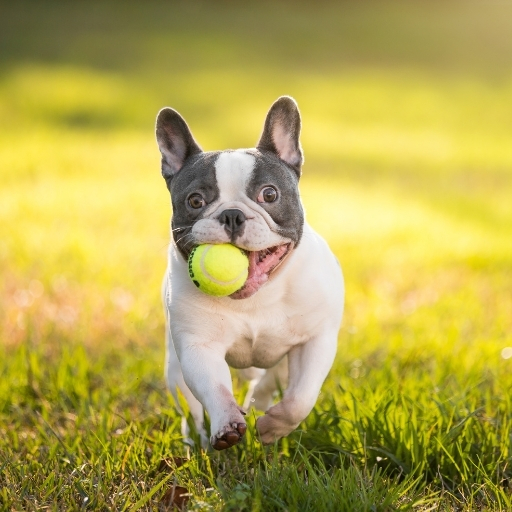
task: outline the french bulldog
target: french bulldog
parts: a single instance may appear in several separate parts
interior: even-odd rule
[[[209,414],[211,429],[210,443],[216,450],[223,450],[240,442],[246,431],[245,411],[250,407],[267,412],[257,418],[256,427],[262,444],[269,444],[293,431],[312,409],[335,357],[344,301],[344,285],[340,266],[327,244],[305,221],[298,185],[303,161],[303,154],[299,140],[301,120],[296,102],[290,97],[282,96],[272,105],[267,115],[257,148],[204,152],[195,140],[185,120],[172,108],[164,108],[159,112],[156,123],[156,136],[161,156],[161,170],[171,196],[172,210],[172,235],[163,287],[163,299],[166,318],[166,378],[168,387],[179,405],[178,390],[187,401],[190,413],[204,443],[207,439],[204,422],[204,409]],[[201,244],[226,244],[232,244],[246,252],[250,263],[246,284],[228,297],[207,296],[195,286],[189,276],[187,259],[193,248]],[[230,366],[241,370],[244,377],[249,379],[249,390],[243,407],[239,406],[233,396]],[[284,389],[281,401],[273,405],[275,391]],[[184,436],[189,431],[183,421]]]

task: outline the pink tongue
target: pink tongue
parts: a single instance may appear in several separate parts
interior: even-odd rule
[[[259,260],[261,251],[253,251],[249,252],[249,271],[247,280],[243,288],[230,295],[231,298],[238,299],[243,299],[249,297],[255,293],[262,285],[268,281],[270,271],[279,263],[280,259],[286,252],[288,246],[284,245],[265,257],[261,263]]]

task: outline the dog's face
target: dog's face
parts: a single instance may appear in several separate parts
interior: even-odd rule
[[[162,172],[171,194],[173,210],[172,231],[174,242],[185,260],[195,246],[206,243],[230,243],[245,250],[249,258],[249,276],[243,288],[230,297],[235,298],[247,298],[257,291],[300,242],[304,221],[304,216],[298,189],[298,183],[303,159],[299,141],[300,117],[296,104],[291,98],[283,97],[274,103],[267,116],[262,136],[256,148],[232,151],[203,152],[195,141],[186,123],[176,111],[166,108],[159,112],[156,129],[157,139],[162,156]]]

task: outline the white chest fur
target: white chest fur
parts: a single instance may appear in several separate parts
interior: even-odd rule
[[[255,366],[262,368],[272,367],[294,346],[307,342],[319,332],[340,324],[344,294],[341,271],[335,258],[322,238],[306,225],[303,238],[300,245],[271,280],[251,298],[237,301],[226,297],[220,298],[207,296],[198,290],[189,279],[186,264],[172,247],[170,252],[169,273],[172,278],[172,286],[168,294],[168,304],[172,337],[179,357],[181,350],[190,345],[209,345],[222,352],[228,364],[236,368]]]

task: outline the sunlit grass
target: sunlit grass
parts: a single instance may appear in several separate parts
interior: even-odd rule
[[[441,510],[510,510],[510,470],[512,306],[512,208],[512,76],[503,64],[512,58],[506,12],[501,16],[496,3],[483,13],[452,2],[433,4],[428,13],[416,5],[374,3],[370,10],[356,4],[299,6],[291,17],[287,3],[266,6],[275,16],[249,6],[187,7],[148,1],[145,11],[127,1],[121,9],[98,3],[92,9],[24,1],[0,19],[0,133],[0,509],[155,509],[167,487],[174,482],[191,491],[190,507],[208,510],[428,510],[433,503]],[[296,96],[303,115],[303,142],[306,158],[301,191],[309,222],[328,240],[345,270],[347,301],[337,360],[315,409],[298,431],[268,450],[254,440],[254,417],[245,444],[221,455],[190,451],[188,462],[169,473],[157,471],[161,458],[186,454],[177,417],[163,384],[163,317],[158,297],[168,241],[169,197],[161,176],[153,129],[156,110],[167,104],[180,110],[205,149],[252,146],[258,138],[267,107],[281,93]]]

